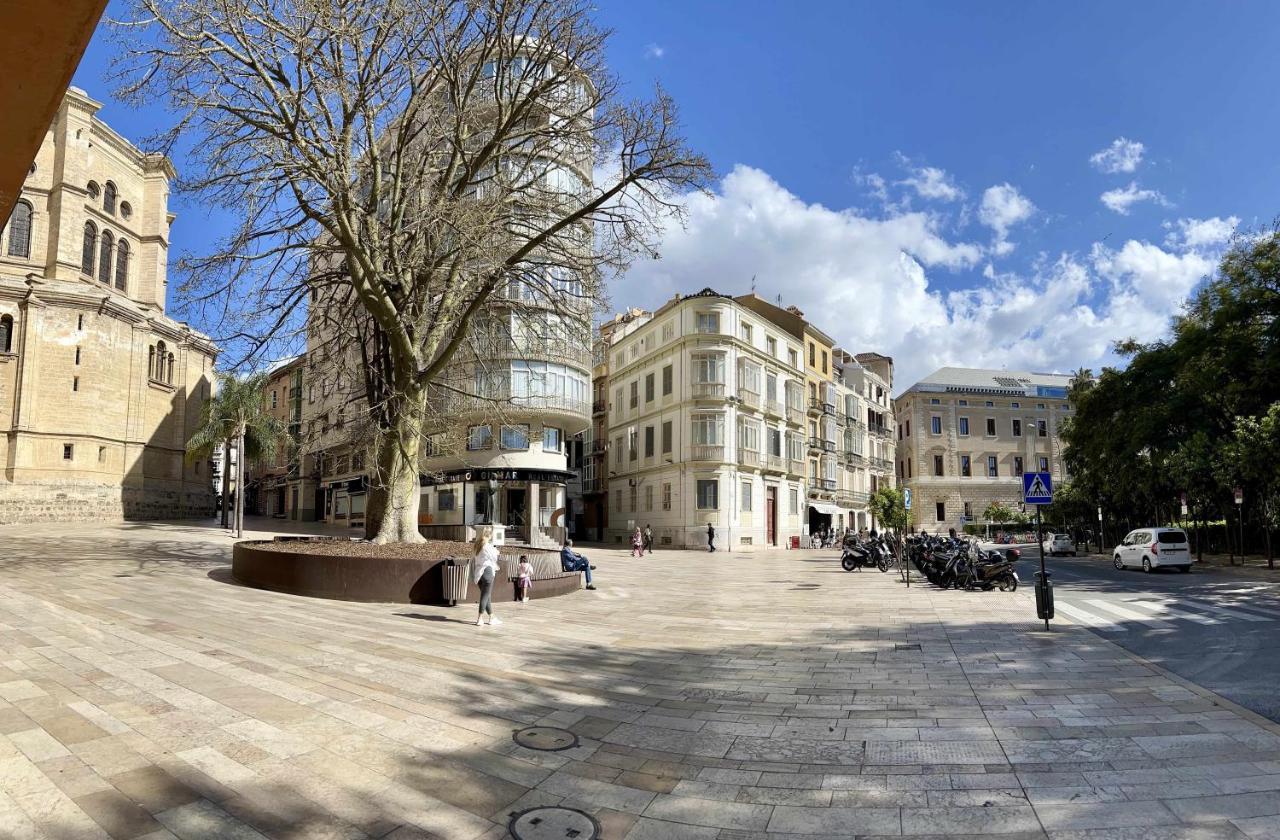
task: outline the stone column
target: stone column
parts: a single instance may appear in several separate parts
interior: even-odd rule
[[[531,480],[528,484],[526,503],[526,517],[529,530],[529,542],[533,542],[534,535],[538,533],[538,529],[540,524],[539,515],[540,506],[539,501],[540,484]]]

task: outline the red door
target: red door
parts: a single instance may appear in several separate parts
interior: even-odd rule
[[[769,545],[776,546],[776,499],[777,491],[775,487],[766,487],[766,540]]]

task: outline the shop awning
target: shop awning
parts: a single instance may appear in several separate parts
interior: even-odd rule
[[[809,505],[812,510],[824,515],[834,516],[839,512],[839,508],[834,504],[815,502],[810,502]]]

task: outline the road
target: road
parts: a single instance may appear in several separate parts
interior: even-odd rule
[[[1058,616],[1083,624],[1126,649],[1280,723],[1280,603],[1280,584],[1257,574],[1196,567],[1190,575],[1168,570],[1145,574],[1138,570],[1115,570],[1107,560],[1096,558],[1055,558],[1047,560],[1055,587],[1055,605]],[[1038,551],[1034,545],[1022,548],[1021,578],[1029,585],[1038,566]]]

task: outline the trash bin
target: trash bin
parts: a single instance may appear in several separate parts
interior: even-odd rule
[[[1044,572],[1035,572],[1035,594],[1037,617],[1047,621],[1054,618],[1053,586],[1050,578],[1052,573]]]
[[[465,600],[468,586],[468,578],[469,562],[459,562],[457,558],[447,557],[441,565],[443,579],[442,583],[443,597],[448,606],[455,606],[459,602]]]

